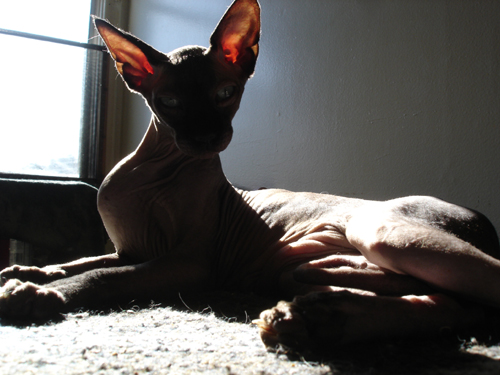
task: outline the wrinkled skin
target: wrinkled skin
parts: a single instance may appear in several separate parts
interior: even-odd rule
[[[257,56],[260,25],[258,4],[253,0],[236,0],[212,35],[210,48],[190,47],[163,54],[130,35],[121,32],[102,20],[96,20],[96,25],[129,89],[143,96],[153,115],[146,135],[136,150],[117,165],[104,180],[98,195],[98,208],[108,233],[116,248],[116,253],[42,268],[14,266],[1,271],[0,315],[13,318],[40,319],[77,308],[122,301],[159,299],[183,292],[221,289],[258,292],[289,298],[298,297],[292,302],[281,302],[273,309],[263,312],[258,324],[264,344],[272,348],[279,344],[299,351],[388,337],[434,333],[444,326],[457,327],[478,322],[481,318],[481,305],[500,307],[500,270],[498,238],[490,222],[480,213],[429,197],[409,197],[381,202],[344,198],[326,194],[298,193],[275,189],[245,191],[234,188],[224,176],[218,154],[229,145],[232,134],[231,121],[238,108],[246,80],[252,75]]]

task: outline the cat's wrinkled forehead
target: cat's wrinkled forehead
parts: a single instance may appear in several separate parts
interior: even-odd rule
[[[177,65],[181,64],[191,58],[202,57],[206,54],[207,48],[199,46],[186,46],[177,49],[167,54],[170,61],[173,65]]]
[[[162,70],[161,79],[162,84],[159,84],[156,89],[164,90],[166,86],[170,92],[174,90],[178,93],[184,92],[192,97],[194,93],[188,91],[195,87],[199,90],[201,88],[207,89],[217,83],[216,73],[214,69],[212,60],[207,53],[208,49],[203,47],[195,46],[187,46],[175,50],[166,54],[167,60],[163,63],[158,65],[158,69]]]

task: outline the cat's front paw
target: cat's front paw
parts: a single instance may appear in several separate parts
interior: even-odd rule
[[[0,285],[5,285],[8,280],[15,279],[23,281],[30,281],[37,284],[43,284],[59,279],[66,277],[66,271],[65,271],[57,266],[48,266],[41,268],[36,267],[32,266],[24,266],[14,265],[6,268],[0,272]]]
[[[22,282],[16,279],[11,279],[6,282],[4,286],[0,289],[0,316],[11,319],[45,319],[55,315],[63,309],[65,302],[63,295],[55,289],[43,287],[29,282]]]

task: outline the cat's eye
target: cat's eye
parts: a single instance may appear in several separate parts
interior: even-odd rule
[[[181,105],[180,104],[179,100],[173,97],[169,97],[168,96],[164,97],[161,97],[160,99],[160,103],[161,101],[162,105],[168,108],[173,109],[177,108]]]
[[[236,90],[236,87],[234,86],[225,86],[217,92],[216,96],[216,100],[219,104],[220,103],[232,97],[234,94]]]

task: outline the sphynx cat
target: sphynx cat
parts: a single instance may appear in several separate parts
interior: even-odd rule
[[[480,213],[430,197],[416,196],[384,201],[370,201],[323,194],[299,193],[276,189],[245,191],[235,188],[224,176],[219,155],[230,143],[233,131],[231,123],[240,103],[246,81],[252,76],[257,58],[260,33],[260,8],[257,0],[235,0],[223,17],[210,38],[210,48],[188,46],[163,54],[135,37],[95,17],[95,25],[128,88],[143,97],[152,113],[150,125],[138,148],[118,164],[104,180],[98,194],[98,208],[107,231],[116,249],[115,253],[42,268],[13,266],[1,271],[0,315],[11,318],[40,319],[81,307],[98,306],[109,301],[126,302],[139,299],[160,299],[184,292],[222,289],[271,294],[285,298],[296,297],[293,302],[281,302],[274,308],[263,312],[257,323],[264,343],[271,348],[280,345],[299,351],[323,345],[332,346],[387,338],[437,333],[441,327],[460,327],[480,322],[484,306],[500,307],[500,269],[498,237],[491,223]]]

